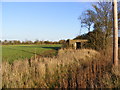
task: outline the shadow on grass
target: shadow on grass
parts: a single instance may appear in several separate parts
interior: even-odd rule
[[[35,54],[39,56],[48,56],[55,52],[56,50],[57,51],[62,47],[42,47],[40,48],[45,48],[55,50],[55,51],[53,51],[49,50],[43,52],[45,53],[41,54],[33,52],[20,49],[10,48],[9,49],[22,51],[23,52],[29,53],[34,55]]]
[[[58,50],[62,47],[52,47],[46,46],[48,47],[42,46],[30,46],[29,47],[30,48],[34,48],[32,47],[37,48],[44,48],[49,49]],[[20,46],[18,47],[27,47],[29,46]]]
[[[23,52],[29,53],[34,55],[34,54],[42,56],[40,55],[42,54],[37,53],[24,50],[20,49],[10,48],[9,49],[22,51]]]
[[[56,50],[58,50],[62,47],[40,47],[43,48]]]

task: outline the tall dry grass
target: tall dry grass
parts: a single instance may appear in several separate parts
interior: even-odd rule
[[[7,62],[3,62],[2,65],[2,87],[5,88],[89,88],[110,87],[119,87],[120,85],[120,74],[119,69],[117,72],[115,68],[112,68],[111,59],[111,57],[107,55],[104,55],[96,51],[89,49],[74,50],[70,49],[66,49],[62,50],[63,49],[59,50],[58,55],[57,57],[51,57],[53,58],[47,57],[41,57],[34,59],[33,58],[29,59],[16,61],[12,64],[10,64]]]

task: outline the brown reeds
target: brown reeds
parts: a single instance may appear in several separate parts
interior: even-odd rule
[[[12,64],[10,64],[7,62],[3,62],[2,65],[2,87],[5,88],[99,88],[110,87],[114,88],[115,87],[119,87],[120,83],[119,81],[120,79],[120,72],[115,70],[112,66],[111,61],[111,57],[108,57],[108,55],[101,55],[103,54],[96,51],[88,49],[76,50],[68,49],[64,50],[60,49],[62,50],[59,50],[58,55],[57,57],[51,57],[53,58],[47,57],[41,57],[34,59],[29,59],[16,61]]]

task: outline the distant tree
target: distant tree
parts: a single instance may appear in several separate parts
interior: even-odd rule
[[[35,44],[39,44],[39,40],[35,40],[34,43]]]
[[[21,43],[18,39],[16,43],[18,44],[22,44]]]
[[[40,44],[44,44],[44,42],[43,41],[39,41]]]
[[[33,42],[29,40],[30,41],[27,41],[28,44],[32,44]]]
[[[1,39],[0,41],[0,45],[2,43]]]
[[[50,44],[50,41],[44,41],[45,44]]]
[[[3,45],[7,45],[8,43],[7,39],[6,41],[5,39],[2,43]]]
[[[7,42],[12,45],[14,43],[11,41]]]
[[[24,44],[24,41],[22,41],[21,44]]]
[[[67,41],[63,40],[59,40],[58,42],[59,44],[63,44]]]
[[[12,43],[15,44],[20,44],[22,43],[18,40],[13,40]]]

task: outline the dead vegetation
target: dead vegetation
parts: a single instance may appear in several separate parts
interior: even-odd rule
[[[20,61],[16,61],[12,64],[10,64],[7,62],[2,62],[2,87],[5,88],[101,88],[99,87],[105,88],[103,87],[114,88],[119,87],[120,89],[120,66],[117,72],[115,68],[112,68],[111,57],[90,49],[72,50],[73,49],[66,50],[61,50],[63,49],[59,50],[58,55],[57,57],[51,57],[53,58],[47,57],[41,57],[34,59],[33,58]]]

